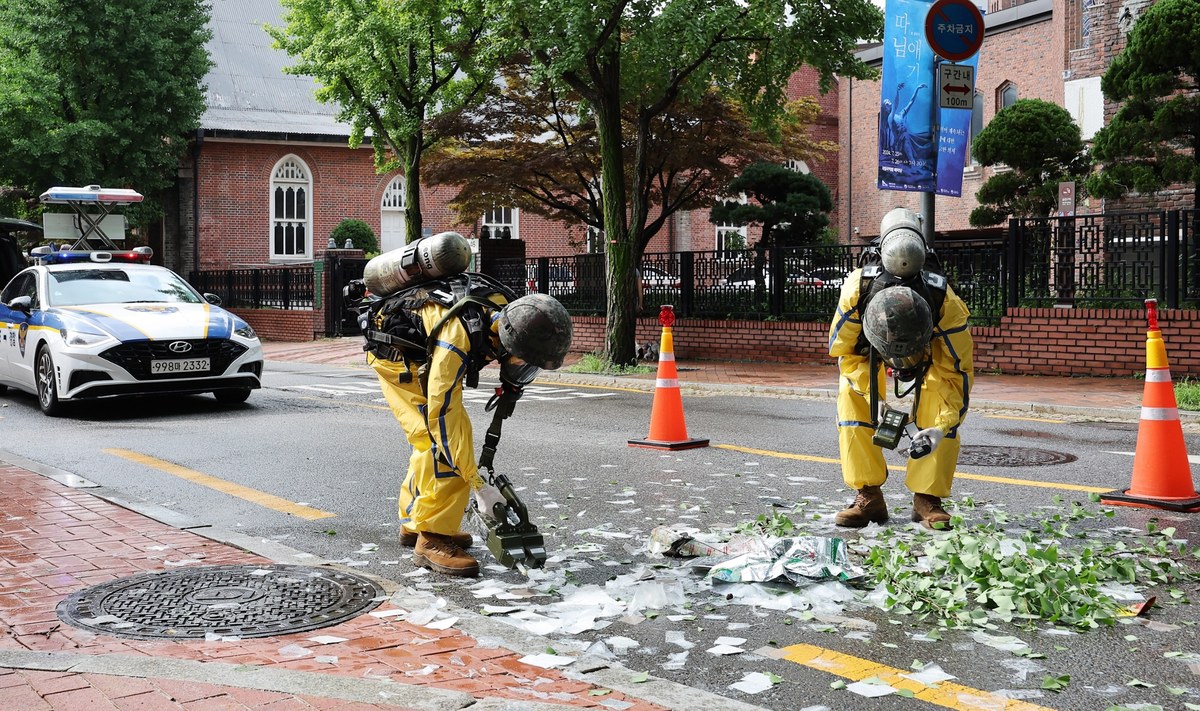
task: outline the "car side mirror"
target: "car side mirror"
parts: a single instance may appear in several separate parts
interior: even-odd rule
[[[21,312],[28,316],[31,314],[31,306],[32,302],[30,297],[26,295],[22,295],[14,298],[7,305],[13,310]]]
[[[204,293],[203,297],[205,301],[213,305],[220,306],[222,302],[221,298],[217,294],[211,293]]]

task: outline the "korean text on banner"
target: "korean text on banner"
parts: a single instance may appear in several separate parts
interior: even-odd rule
[[[941,62],[929,47],[924,32],[925,19],[932,3],[915,0],[888,0],[884,46],[880,126],[878,187],[882,189],[925,192],[957,197],[961,196],[963,170],[968,157],[972,110],[937,108],[938,124],[930,125],[938,95],[935,61]],[[977,54],[958,64],[977,68]]]

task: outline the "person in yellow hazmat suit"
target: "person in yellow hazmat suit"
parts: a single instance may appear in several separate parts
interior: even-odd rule
[[[853,502],[834,519],[838,526],[855,528],[888,521],[888,508],[881,488],[889,474],[881,446],[874,441],[886,400],[889,371],[901,396],[913,393],[906,487],[913,492],[912,520],[930,529],[947,529],[951,520],[940,499],[949,496],[960,449],[960,428],[967,413],[973,373],[973,344],[968,323],[969,309],[941,275],[924,269],[928,249],[921,234],[920,218],[907,209],[897,208],[886,215],[881,225],[878,253],[880,264],[869,264],[853,271],[845,280],[829,333],[829,354],[837,358],[840,373],[837,406],[840,456],[844,483],[857,492]]]
[[[509,302],[503,293],[490,293],[483,300],[490,306],[452,311],[453,298],[433,298],[450,290],[440,281],[421,285],[389,313],[376,315],[375,328],[386,329],[383,321],[408,316],[409,342],[419,342],[425,349],[424,357],[410,348],[375,348],[367,360],[377,374],[385,398],[412,448],[408,468],[399,494],[400,544],[414,548],[413,560],[417,565],[455,576],[477,577],[479,562],[465,550],[473,544],[471,535],[460,530],[468,500],[474,496],[480,511],[489,512],[505,499],[495,486],[485,483],[479,474],[471,422],[463,406],[463,381],[477,380],[479,369],[491,361],[499,361],[503,395],[515,400],[541,369],[558,369],[568,351],[571,338],[571,320],[560,302],[544,294],[530,294]],[[472,328],[482,331],[472,338]]]

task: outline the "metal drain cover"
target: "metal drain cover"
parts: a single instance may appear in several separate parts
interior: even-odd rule
[[[996,446],[962,446],[958,462],[959,465],[991,467],[1028,467],[1053,465],[1073,462],[1078,458],[1072,454],[1032,448]]]
[[[265,637],[301,632],[333,625],[379,606],[384,591],[370,579],[335,570],[291,565],[230,565],[181,568],[171,571],[135,575],[77,591],[62,601],[57,608],[58,617],[68,624],[99,633],[135,639],[205,639],[208,634],[246,638]]]

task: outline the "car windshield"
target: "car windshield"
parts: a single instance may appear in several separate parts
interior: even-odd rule
[[[201,303],[200,299],[188,285],[172,272],[158,269],[139,269],[105,268],[101,269],[79,269],[50,272],[47,303],[51,306],[77,306],[113,303]]]

